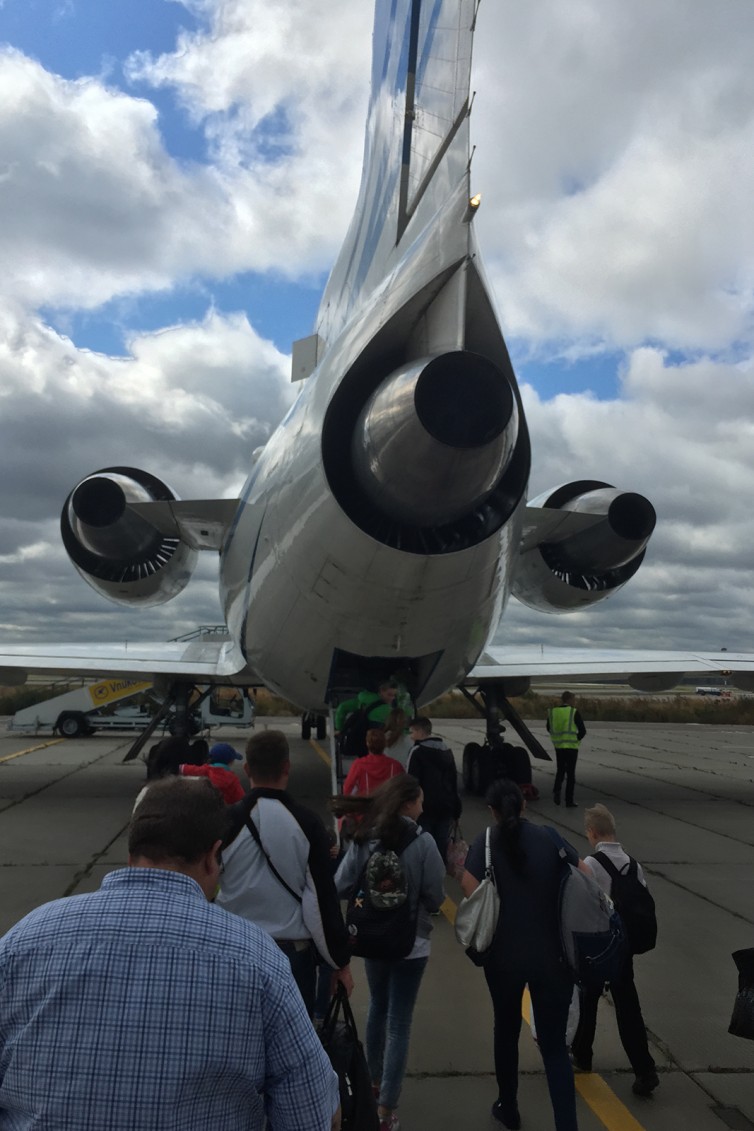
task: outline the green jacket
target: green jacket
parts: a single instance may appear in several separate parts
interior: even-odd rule
[[[347,717],[353,712],[369,706],[368,718],[374,721],[376,725],[383,725],[388,716],[393,708],[390,704],[385,702],[379,694],[369,691],[361,691],[356,697],[343,701],[337,708],[335,714],[335,731],[341,731]]]

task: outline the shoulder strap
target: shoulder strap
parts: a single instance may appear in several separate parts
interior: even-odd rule
[[[302,897],[292,889],[279,873],[263,845],[261,841],[260,835],[251,815],[250,809],[245,818],[246,825],[264,856],[269,867],[273,874],[279,882],[298,903],[302,904]]]
[[[623,875],[630,874],[631,868],[632,858],[629,857],[629,863],[622,869],[618,869],[606,853],[599,851],[593,854],[593,858],[598,861],[613,881]]]

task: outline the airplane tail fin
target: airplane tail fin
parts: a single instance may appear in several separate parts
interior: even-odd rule
[[[372,89],[367,124],[362,181],[355,215],[324,293],[318,319],[319,332],[325,341],[335,336],[353,310],[359,308],[442,206],[457,196],[459,183],[468,178],[469,152],[469,88],[473,29],[478,0],[377,0],[373,42]]]

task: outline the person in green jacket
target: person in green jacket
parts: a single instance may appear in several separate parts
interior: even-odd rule
[[[575,697],[570,691],[564,691],[561,696],[561,705],[549,709],[547,717],[547,728],[555,749],[557,767],[553,793],[554,803],[560,805],[561,789],[565,778],[565,797],[566,807],[572,808],[577,806],[574,799],[575,771],[580,742],[586,734],[586,729],[580,714],[575,705]]]
[[[339,704],[335,714],[335,733],[339,735],[347,718],[355,711],[366,710],[367,717],[372,726],[382,726],[390,713],[396,705],[396,701],[398,694],[398,685],[391,680],[387,680],[378,687],[377,691],[361,691],[351,699],[345,699]]]

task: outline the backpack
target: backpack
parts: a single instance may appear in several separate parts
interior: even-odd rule
[[[418,908],[412,910],[406,875],[400,857],[405,849],[423,830],[411,827],[398,850],[386,849],[380,844],[371,852],[351,893],[347,907],[345,920],[352,954],[366,958],[389,960],[405,958],[412,949],[415,939]]]
[[[457,820],[461,813],[461,804],[458,792],[456,768],[452,753],[449,749],[425,744],[420,740],[416,744],[410,757],[411,772],[420,782],[424,795],[424,810],[430,818],[445,819],[450,818]]]
[[[561,864],[561,873],[558,895],[558,914],[562,956],[578,985],[586,989],[601,989],[605,982],[610,982],[620,974],[628,954],[626,939],[620,917],[612,902],[593,877],[587,875],[568,861],[564,842],[556,830],[546,827],[546,831],[556,845]]]
[[[367,753],[366,744],[366,734],[369,729],[382,725],[370,718],[370,712],[383,705],[382,700],[378,699],[350,713],[345,720],[339,736],[340,753],[342,757],[354,758],[363,756]]]
[[[600,863],[611,878],[611,897],[622,920],[627,938],[629,949],[632,954],[641,954],[651,950],[656,946],[657,932],[657,924],[654,900],[648,889],[638,878],[638,866],[635,858],[629,857],[629,862],[619,870],[605,853],[600,851],[594,854],[594,858]]]

